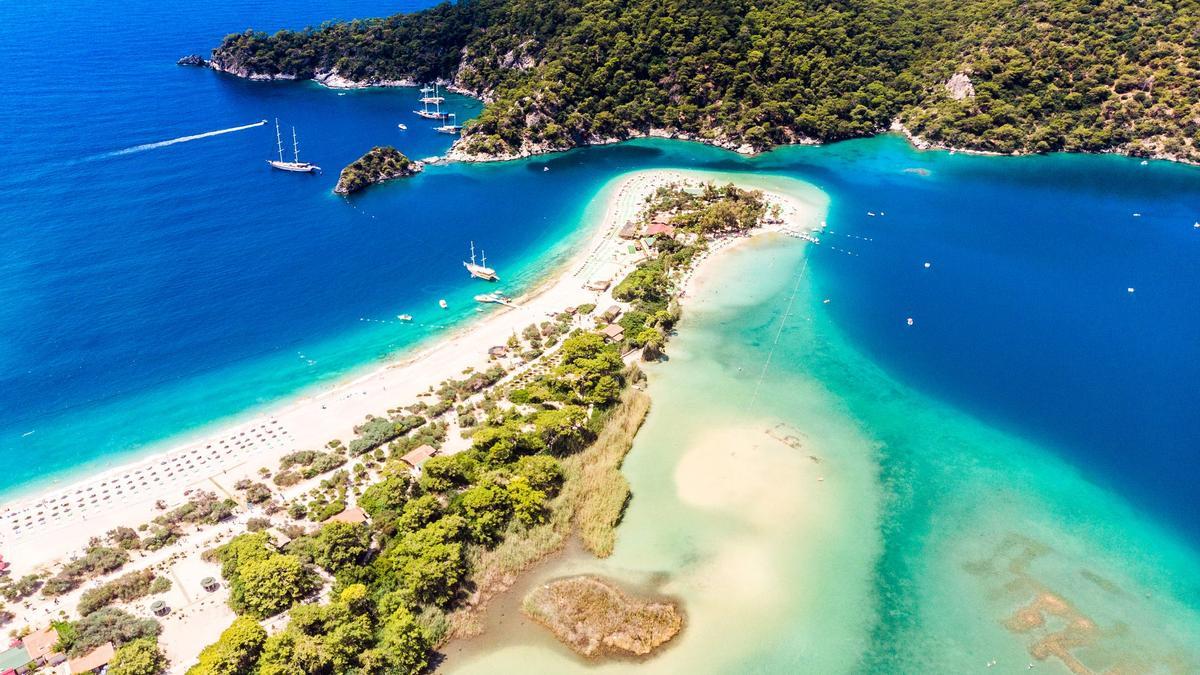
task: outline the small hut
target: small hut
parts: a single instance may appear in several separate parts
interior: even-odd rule
[[[206,576],[200,582],[203,589],[208,592],[215,592],[219,587],[219,583],[213,576]]]
[[[70,660],[68,664],[69,674],[76,675],[100,671],[110,662],[116,650],[111,642],[96,648],[84,655]]]
[[[435,448],[427,444],[423,444],[403,456],[400,460],[410,467],[414,475],[419,476],[421,469],[421,465],[431,457],[437,455],[439,451]]]
[[[622,341],[624,337],[624,330],[619,324],[610,324],[600,331],[607,341],[614,343],[618,343]]]

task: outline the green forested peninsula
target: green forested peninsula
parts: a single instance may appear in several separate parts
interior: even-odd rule
[[[464,156],[525,154],[656,132],[694,137],[732,147],[757,150],[806,139],[833,140],[878,133],[897,121],[929,143],[996,152],[1108,151],[1200,161],[1200,0],[1172,0],[697,0],[464,0],[416,13],[268,34],[249,31],[228,36],[213,54],[213,67],[245,77],[291,79],[336,76],[361,83],[447,79],[490,103],[467,127],[456,151]]]

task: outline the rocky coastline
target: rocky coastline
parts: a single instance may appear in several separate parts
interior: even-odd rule
[[[721,135],[709,137],[679,130],[653,128],[628,130],[621,136],[593,136],[581,139],[566,147],[544,143],[526,142],[517,150],[497,153],[472,152],[465,149],[471,138],[468,128],[440,160],[457,162],[493,162],[517,160],[578,148],[613,144],[639,138],[658,138],[683,140],[703,143],[749,156],[768,151],[778,146],[758,148],[738,138]],[[332,71],[319,71],[307,77],[291,73],[270,73],[254,72],[243,64],[226,63],[215,53],[209,62],[196,55],[189,55],[179,60],[179,65],[207,66],[219,72],[254,81],[294,81],[308,79],[328,88],[343,90],[379,87],[417,87],[420,83],[412,78],[389,80],[355,80]],[[901,134],[915,147],[922,150],[942,150],[959,153],[992,156],[1022,156],[1038,154],[1027,150],[1017,150],[1009,153],[955,146],[931,141],[912,132],[898,117],[888,127],[878,129],[875,134],[891,132]],[[1182,155],[1160,152],[1150,152],[1114,147],[1096,153],[1169,161],[1191,165],[1200,163]],[[440,82],[448,90],[489,103],[492,97],[463,86],[456,76],[453,80]],[[788,145],[819,145],[825,141],[797,135]],[[964,77],[955,90],[968,95],[966,84],[970,82]],[[458,71],[471,67],[465,61]],[[951,87],[953,79],[944,86]]]
[[[176,64],[180,66],[205,67],[210,66],[209,61],[197,54],[189,54],[177,60]]]

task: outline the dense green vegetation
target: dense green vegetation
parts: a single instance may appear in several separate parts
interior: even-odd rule
[[[342,171],[335,189],[337,194],[348,194],[359,191],[372,184],[414,174],[422,169],[422,163],[412,161],[392,146],[376,146],[361,157],[345,167]]]
[[[286,630],[264,639],[246,623],[235,625],[202,655],[192,675],[231,672],[336,674],[347,673],[418,673],[427,665],[429,649],[446,635],[445,613],[463,602],[473,560],[510,537],[518,537],[549,520],[550,500],[558,494],[565,476],[558,457],[574,454],[586,445],[621,394],[624,366],[617,350],[594,333],[582,331],[563,340],[559,365],[541,376],[534,385],[546,395],[541,403],[491,409],[489,417],[473,430],[471,449],[427,460],[415,481],[395,456],[382,466],[383,479],[362,490],[358,503],[373,516],[370,524],[329,523],[294,539],[279,551],[263,532],[243,534],[214,551],[230,589],[230,606],[244,617],[265,618],[290,610]],[[400,433],[414,432],[423,417],[397,413],[385,418],[370,418],[356,429],[360,437],[337,452],[358,448],[364,453]],[[444,384],[445,394],[454,400],[495,383],[504,370],[493,370]],[[301,604],[322,585],[319,572],[334,578],[330,603]],[[320,458],[339,454],[307,452],[285,456],[280,467],[310,466]]]
[[[128,643],[117,650],[108,666],[107,675],[157,675],[165,670],[168,664],[166,658],[159,649],[155,640],[147,638],[141,638]]]
[[[268,34],[251,32],[230,35],[212,54],[216,66],[247,76],[313,77],[332,72],[359,81],[448,79],[491,102],[465,129],[460,147],[469,153],[501,154],[561,148],[658,129],[759,149],[804,138],[831,140],[877,133],[897,118],[930,141],[992,151],[1117,150],[1139,154],[1168,153],[1200,161],[1196,143],[1200,127],[1200,4],[1195,0],[899,0],[765,0],[665,0],[466,0],[413,14]],[[944,85],[956,73],[968,74],[976,93],[955,100]]]

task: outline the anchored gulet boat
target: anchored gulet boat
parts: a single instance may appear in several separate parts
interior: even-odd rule
[[[440,110],[440,103],[444,101],[444,98],[438,95],[432,96],[424,95],[420,100],[423,104],[423,109],[412,111],[417,115],[423,118],[438,120],[445,120],[449,115]],[[428,94],[430,90],[427,86],[421,89],[423,94]],[[434,109],[430,110],[430,103],[434,104]],[[437,88],[435,84],[433,91],[436,93]]]
[[[424,103],[430,103],[439,104],[445,101],[438,90],[438,85],[436,82],[433,87],[426,86],[421,88],[420,90],[423,95],[420,101]],[[433,97],[428,95],[433,92]]]
[[[266,161],[274,168],[286,171],[311,173],[320,170],[319,166],[309,163],[299,161],[298,152],[298,141],[294,127],[292,128],[293,140],[294,160],[289,162],[283,159],[283,149],[278,120],[276,118],[276,130],[279,159]]]
[[[489,281],[498,281],[499,278],[494,269],[490,268],[486,266],[486,254],[484,253],[482,259],[482,265],[476,263],[475,252],[472,240],[471,245],[471,261],[462,263],[472,277]]]
[[[449,134],[458,134],[461,130],[461,126],[454,123],[456,115],[451,112],[448,116],[449,122],[440,126],[434,128],[436,132]]]

